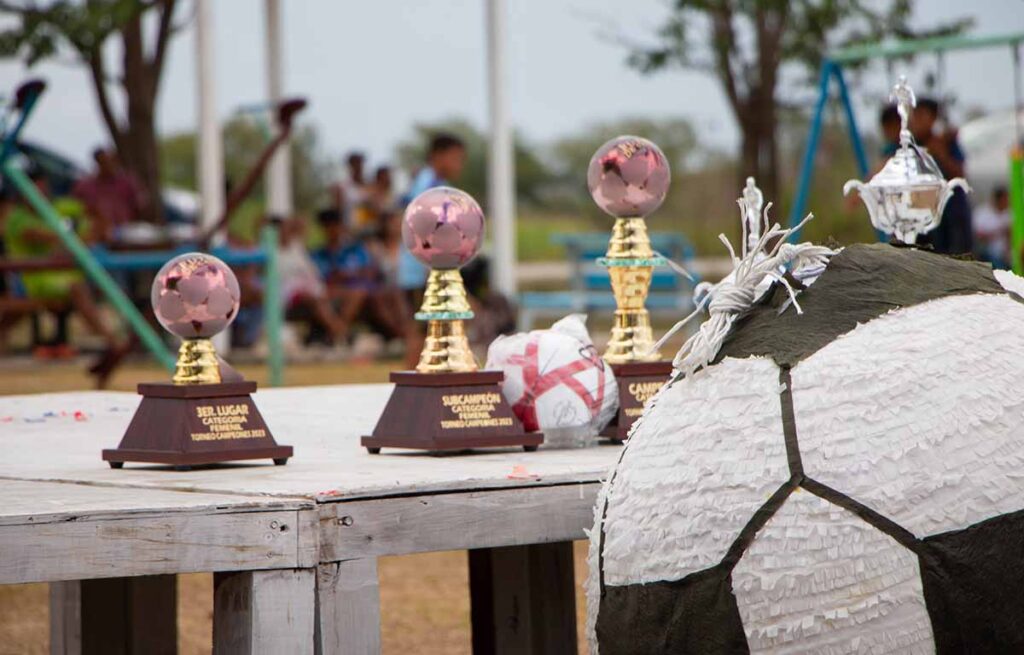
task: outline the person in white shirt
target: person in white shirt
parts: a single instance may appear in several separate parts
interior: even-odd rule
[[[1008,268],[1010,259],[1010,230],[1011,222],[1008,193],[1006,187],[1000,186],[994,189],[990,203],[980,208],[974,216],[973,224],[976,246],[979,258],[992,264],[994,268]]]

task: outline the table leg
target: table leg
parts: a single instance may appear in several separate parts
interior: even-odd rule
[[[236,655],[313,655],[315,570],[310,568],[222,573],[216,573],[214,579],[214,626],[213,631],[214,653]]]
[[[138,654],[175,655],[177,651],[177,586],[174,574],[136,577],[57,582],[50,584],[50,653],[56,655],[85,655],[98,654],[125,655]]]
[[[317,603],[316,655],[372,655],[380,653],[380,604],[376,558],[325,563],[317,568]]]
[[[574,575],[572,541],[544,544],[469,550],[472,637],[473,655],[501,655],[507,653],[538,655],[561,655],[577,652]]]

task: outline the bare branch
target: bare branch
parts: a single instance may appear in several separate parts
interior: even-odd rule
[[[174,28],[173,19],[176,7],[176,0],[160,0],[161,12],[155,47],[155,52],[149,64],[150,74],[154,79],[159,80],[164,63],[168,44]]]
[[[113,111],[106,85],[107,77],[101,49],[96,49],[87,61],[96,94],[97,100],[101,114],[113,141],[118,150],[121,151],[124,139],[121,126]]]

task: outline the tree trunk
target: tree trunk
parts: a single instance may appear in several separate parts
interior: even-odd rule
[[[124,26],[122,33],[124,58],[122,83],[127,101],[126,124],[123,129],[119,154],[126,168],[136,175],[145,192],[146,200],[140,220],[157,223],[162,220],[161,188],[159,170],[158,145],[155,122],[155,107],[158,84],[152,73],[145,54],[142,31],[142,15],[140,14]]]
[[[756,92],[748,103],[748,107],[739,123],[741,133],[740,166],[738,172],[738,189],[742,189],[748,176],[754,177],[766,200],[778,204],[781,200],[778,194],[779,190],[778,159],[776,133],[777,125],[776,113],[773,100],[765,101],[758,99]]]

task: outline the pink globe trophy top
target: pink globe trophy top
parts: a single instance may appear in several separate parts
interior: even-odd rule
[[[484,214],[478,203],[468,193],[449,187],[435,187],[420,194],[407,206],[402,225],[403,243],[416,258],[431,269],[440,270],[458,269],[470,261],[478,252],[484,236]]]
[[[645,217],[657,209],[665,199],[670,184],[670,169],[667,159],[658,146],[646,139],[634,136],[619,136],[605,143],[596,151],[589,164],[587,175],[588,188],[596,204],[607,213],[617,218]]]
[[[240,293],[238,281],[231,269],[222,261],[214,256],[202,253],[187,253],[171,259],[159,271],[152,285],[151,300],[157,319],[166,330],[184,339],[209,338],[223,331],[236,317],[240,301]]]

